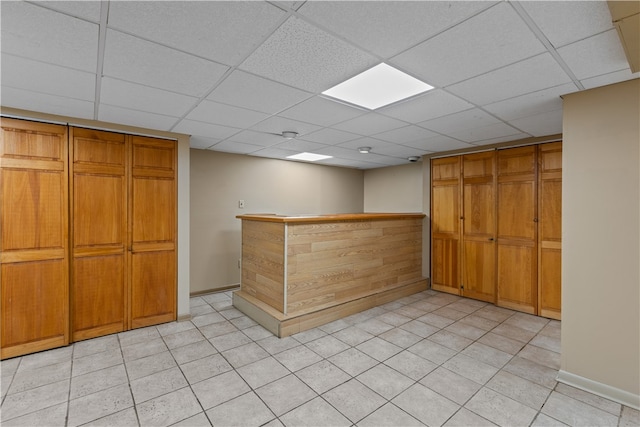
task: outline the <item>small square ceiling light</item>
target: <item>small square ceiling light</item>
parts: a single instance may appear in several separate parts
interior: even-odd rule
[[[311,162],[325,159],[332,158],[332,156],[316,154],[314,153],[303,152],[295,155],[288,156],[285,158],[295,160],[311,161]]]
[[[323,94],[353,104],[373,110],[433,89],[433,87],[386,64],[382,63],[321,93]]]

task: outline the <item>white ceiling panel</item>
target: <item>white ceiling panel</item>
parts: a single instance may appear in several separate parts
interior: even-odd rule
[[[1,96],[2,106],[39,112],[85,119],[93,119],[94,113],[94,103],[87,101],[35,92],[3,86],[1,90]]]
[[[578,79],[584,79],[622,70],[629,68],[624,51],[621,46],[614,48],[607,48],[607,46],[615,46],[615,41],[619,39],[616,30],[611,30],[558,49],[558,53],[571,69]]]
[[[516,97],[490,104],[482,108],[504,120],[510,120],[551,111],[562,109],[562,100],[560,96],[577,91],[575,84],[568,83]]]
[[[319,96],[315,96],[280,113],[280,116],[301,121],[309,122],[323,126],[329,126],[367,113],[367,110],[359,109],[331,100]]]
[[[110,3],[109,26],[117,29],[228,65],[236,65],[261,43],[263,39],[269,35],[286,15],[284,11],[266,2],[224,1],[194,1],[190,2],[176,1],[147,2],[131,1],[114,1]]]
[[[366,146],[371,147],[370,153],[357,153],[363,156],[376,155],[380,155],[403,158],[406,158],[410,156],[419,156],[425,154],[424,150],[398,144],[391,143],[367,137],[352,141],[347,142],[339,145],[341,147],[353,149],[357,151],[359,147]],[[373,157],[378,161],[381,159]]]
[[[571,80],[549,53],[537,56],[480,76],[473,78],[461,83],[448,87],[451,92],[478,105],[484,105],[517,96],[570,82]]]
[[[562,113],[561,109],[556,111],[550,111],[534,115],[529,115],[525,117],[511,121],[510,124],[535,137],[562,133]]]
[[[1,1],[1,36],[3,53],[8,53],[71,68],[95,73],[98,44],[98,25],[21,1]]]
[[[285,158],[292,155],[298,154],[299,152],[295,150],[287,150],[279,148],[273,147],[266,147],[268,148],[263,148],[257,151],[250,153],[252,155],[263,157],[279,159]]]
[[[239,68],[311,92],[321,92],[365,70],[378,62],[374,57],[319,29],[298,18],[291,17],[280,27],[257,49],[247,59]]]
[[[483,111],[477,108],[472,109],[427,121],[419,123],[420,126],[439,133],[446,134],[463,130],[472,129],[478,127],[484,127],[501,122],[498,119]]]
[[[72,98],[89,101],[93,101],[95,97],[95,88],[96,74],[65,68],[50,64],[35,61],[7,54],[2,54],[2,86],[10,87]]]
[[[165,130],[169,130],[177,120],[177,118],[158,114],[133,110],[115,106],[105,105],[101,105],[99,109],[98,120],[103,121],[141,127],[150,129]]]
[[[370,163],[375,163],[384,164],[385,156],[373,153],[364,154],[358,152],[357,148],[352,147],[336,146],[329,146],[322,149],[316,151],[316,153],[321,154],[329,155],[345,159],[351,159],[364,161]]]
[[[219,151],[224,152],[242,154],[246,154],[258,151],[262,148],[261,146],[227,140],[222,141],[209,148],[215,151]]]
[[[515,134],[508,135],[501,137],[489,138],[484,140],[478,141],[474,141],[473,144],[475,146],[481,146],[495,144],[504,142],[515,141],[527,138],[529,138],[531,135],[524,133],[517,133]]]
[[[320,126],[315,125],[286,118],[277,116],[273,116],[251,127],[252,130],[259,132],[264,132],[274,134],[280,134],[284,131],[293,131],[298,133],[298,136],[303,136],[316,130],[320,129]]]
[[[489,6],[491,2],[463,1],[450,2],[432,1],[403,1],[400,9],[394,2],[384,1],[369,2],[353,1],[308,1],[298,10],[302,15],[371,52],[385,58],[392,56],[461,21]]]
[[[252,145],[262,147],[270,146],[278,143],[283,141],[283,137],[279,135],[275,135],[274,133],[251,131],[252,130],[245,130],[238,133],[229,138],[228,141],[233,143],[237,142],[239,143]]]
[[[187,119],[239,128],[244,128],[249,127],[270,116],[260,112],[221,104],[205,100],[186,116]]]
[[[430,138],[426,140],[412,142],[412,143],[406,145],[428,152],[432,152],[449,151],[453,150],[473,148],[473,145],[445,136],[439,135],[439,136]]]
[[[254,110],[270,114],[275,114],[311,96],[310,93],[238,70],[234,70],[207,98],[209,100]]]
[[[586,89],[589,89],[607,85],[636,78],[640,78],[640,72],[636,73],[633,73],[628,69],[623,70],[598,76],[592,78],[586,79],[580,81]]]
[[[432,90],[424,94],[379,110],[379,113],[392,117],[409,122],[415,123],[443,116],[468,109],[473,108],[472,104],[442,90]]]
[[[369,136],[375,134],[399,128],[407,125],[407,123],[375,113],[371,112],[353,119],[340,123],[332,127],[337,129],[365,136]]]
[[[200,136],[192,136],[190,139],[190,147],[198,149],[205,149],[214,145],[220,142],[220,139],[202,137]]]
[[[197,97],[203,96],[227,71],[229,67],[134,37],[117,31],[108,30],[106,39],[105,54],[103,70],[104,75]]]
[[[179,117],[186,113],[194,104],[197,99],[192,97],[187,96],[150,87],[115,79],[105,77],[100,80],[102,81],[100,100],[102,104],[106,104],[164,115],[175,117]]]
[[[475,143],[488,140],[492,138],[499,138],[522,134],[520,130],[514,128],[504,123],[496,123],[486,126],[476,126],[475,127],[457,131],[449,132],[448,135],[452,137],[468,143]]]
[[[60,1],[58,0],[54,1],[48,0],[50,1],[34,1],[34,3],[47,8],[62,12],[71,16],[87,20],[98,23],[100,22],[101,14],[101,1]]]
[[[612,28],[612,20],[606,1],[523,1],[519,2],[552,44],[557,48],[594,35]]]
[[[374,138],[398,144],[410,143],[414,141],[427,139],[436,135],[435,133],[418,126],[412,125],[380,133],[374,135]]]
[[[314,151],[327,147],[327,145],[303,140],[299,139],[289,139],[271,146],[275,148],[297,152],[316,152]]]
[[[173,127],[172,131],[186,134],[212,138],[220,140],[227,138],[241,131],[241,129],[224,126],[185,119],[180,121],[177,125]]]
[[[319,130],[303,136],[302,139],[314,142],[316,142],[328,145],[334,145],[351,140],[356,139],[362,136],[355,134],[334,129],[330,128],[325,128]]]
[[[544,51],[544,46],[523,23],[520,18],[508,3],[503,2],[405,52],[393,58],[391,62],[405,68],[431,85],[443,87],[529,57]]]

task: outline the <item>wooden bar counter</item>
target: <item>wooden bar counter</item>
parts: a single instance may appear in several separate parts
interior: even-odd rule
[[[422,222],[425,215],[421,213],[363,213],[309,216],[260,215],[256,214],[236,216],[242,220],[242,256],[241,289],[233,294],[233,305],[279,337],[285,337],[394,300],[427,289],[429,283],[422,275]]]

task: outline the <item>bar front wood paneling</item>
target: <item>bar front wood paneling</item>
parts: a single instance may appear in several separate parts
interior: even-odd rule
[[[420,213],[364,213],[308,216],[260,215],[238,215],[242,222],[242,270],[241,289],[233,294],[234,306],[261,324],[277,336],[284,337],[426,289],[429,283],[422,275],[422,222],[425,215]]]

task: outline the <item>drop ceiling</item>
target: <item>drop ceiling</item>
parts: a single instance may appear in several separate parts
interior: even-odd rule
[[[189,134],[193,148],[281,159],[303,151],[333,156],[318,163],[354,168],[368,169],[408,163],[409,157],[562,133],[562,95],[639,77],[632,74],[605,1],[281,1],[101,1],[4,1],[0,2],[1,28],[1,105],[5,107]],[[382,62],[434,86],[433,90],[372,112],[322,97],[321,92]],[[296,139],[285,139],[278,135],[285,130],[299,133]],[[369,155],[357,152],[361,146],[373,147]]]

